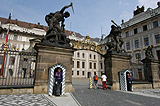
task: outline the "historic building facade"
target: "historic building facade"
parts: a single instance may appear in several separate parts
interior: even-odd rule
[[[160,61],[160,7],[158,2],[158,7],[154,9],[150,8],[149,8],[145,11],[144,12],[144,7],[143,5],[140,9],[137,5],[137,10],[134,11],[134,16],[130,20],[125,22],[122,19],[121,29],[122,27],[122,36],[124,43],[123,47],[126,51],[128,54],[132,56],[131,61],[131,68],[133,72],[134,79],[137,80],[144,80],[144,71],[143,66],[141,60],[145,58],[145,51],[147,47],[153,45],[153,52],[154,58]]]
[[[72,44],[73,48],[77,50],[77,51],[74,52],[73,60],[72,77],[75,78],[86,78],[93,77],[95,74],[99,76],[100,77],[104,71],[104,58],[102,56],[104,53],[104,51],[100,45],[99,47],[97,40],[95,39],[91,40],[88,34],[86,37],[80,38],[75,37],[75,36],[73,33],[72,35],[68,37],[71,39],[71,46]]]
[[[73,46],[76,51],[74,52],[73,61],[72,76],[75,78],[86,78],[92,76],[96,74],[100,76],[104,71],[104,60],[101,54],[103,54],[103,50],[102,49],[98,44],[99,39],[95,39],[88,37],[90,36],[85,37],[78,33],[67,31],[66,32],[67,37],[71,40],[71,46]],[[35,24],[19,21],[17,19],[15,20],[11,20],[10,27],[8,44],[8,48],[9,50],[13,50],[20,51],[28,49],[30,45],[30,40],[36,38],[42,37],[46,35],[46,32],[48,27],[41,25],[39,24],[41,23]],[[0,18],[0,49],[2,49],[6,39],[6,34],[9,27],[9,20],[5,18]],[[3,61],[2,56],[0,56],[0,64]],[[13,60],[13,66],[15,63],[15,59],[11,59]],[[83,43],[83,48],[82,45],[79,45],[80,42]],[[89,48],[84,48],[84,47],[88,47]],[[1,64],[0,67],[2,66]]]

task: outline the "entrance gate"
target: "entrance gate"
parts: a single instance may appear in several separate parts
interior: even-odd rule
[[[65,92],[65,76],[66,68],[61,64],[57,64],[53,66],[49,69],[49,77],[48,90],[48,95],[52,95],[53,94],[53,90],[55,79],[54,77],[55,73],[55,69],[60,68],[61,68],[61,69],[63,73],[62,87],[62,88],[61,92],[63,96]]]

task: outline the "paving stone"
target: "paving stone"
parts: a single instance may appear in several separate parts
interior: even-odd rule
[[[115,91],[107,89],[108,90],[103,90],[102,88],[98,89],[88,89],[88,80],[87,78],[85,82],[84,80],[86,79],[79,79],[74,80],[73,78],[73,87],[75,88],[75,92],[73,92],[74,97],[75,97],[82,106],[159,106],[160,102],[159,98],[157,98],[146,96],[139,95],[131,93],[119,91]]]
[[[0,106],[56,106],[56,104],[55,104],[43,95],[41,94],[36,95],[34,94],[27,94],[23,95],[0,95]]]

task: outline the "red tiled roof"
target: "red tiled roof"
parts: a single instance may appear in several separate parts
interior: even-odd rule
[[[28,28],[32,28],[30,29],[34,28],[37,28],[42,29],[46,31],[48,30],[48,27],[38,24],[36,24],[25,22],[20,21],[16,19],[15,20],[11,20],[11,23],[14,24],[15,24],[21,27]],[[4,24],[10,23],[9,22],[9,20],[5,18],[0,17],[0,21]]]
[[[32,29],[33,28],[37,28],[45,30],[47,33],[48,27],[43,25],[30,23],[17,20],[18,19],[13,20],[12,18],[11,23],[14,24],[15,24],[19,26],[20,27],[28,28]],[[6,18],[4,18],[0,17],[0,21],[4,24],[10,23],[8,22],[10,21]],[[65,30],[66,36],[68,36],[72,34],[73,32],[74,31],[69,32],[71,31]],[[81,38],[85,37],[80,34],[81,33],[76,33],[75,31],[76,36],[80,38]],[[99,40],[99,38],[89,38],[92,40],[98,42]]]

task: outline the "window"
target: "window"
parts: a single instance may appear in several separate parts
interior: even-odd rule
[[[134,34],[137,34],[138,32],[137,28],[134,29]]]
[[[77,60],[77,68],[79,68],[80,64],[79,60],[78,62]]]
[[[135,40],[135,48],[139,48],[139,40]]]
[[[136,53],[135,56],[136,59],[141,59],[141,57],[140,53]]]
[[[143,27],[143,31],[146,31],[147,29],[147,25],[144,25]]]
[[[82,55],[83,59],[85,56],[83,52]]]
[[[79,71],[77,71],[77,75],[79,75]]]
[[[9,73],[11,77],[13,74],[13,70],[11,69],[9,69]]]
[[[153,28],[159,27],[158,26],[158,21],[154,21],[153,24]]]
[[[77,57],[79,57],[79,51],[77,54]]]
[[[90,53],[90,58],[91,60],[92,56]]]
[[[4,38],[6,38],[7,34],[4,34]]]
[[[92,69],[92,63],[90,61],[90,69]]]
[[[101,69],[103,69],[103,64],[101,62]]]
[[[14,36],[13,40],[17,40],[18,39],[18,35],[14,35]]]
[[[135,54],[135,58],[136,58],[138,65],[141,61],[141,55],[142,54],[139,53]]]
[[[94,72],[94,75],[96,75],[96,72]]]
[[[94,59],[96,59],[96,55],[94,55]]]
[[[126,37],[129,37],[129,31],[126,32]]]
[[[94,69],[96,69],[96,63],[94,63]]]
[[[11,65],[14,65],[15,61],[15,57],[12,57],[11,55],[10,60],[9,64]]]
[[[28,59],[26,58],[24,58],[24,61],[28,61]]]
[[[145,38],[144,39],[144,46],[149,46],[149,38],[147,37]]]
[[[2,64],[3,60],[3,56],[0,56],[0,64]]]
[[[74,62],[73,60],[72,67],[73,69],[74,67]]]
[[[130,42],[127,42],[126,45],[127,50],[130,50]]]
[[[160,42],[160,34],[156,35],[155,34],[156,44],[159,44]]]
[[[2,38],[2,33],[0,31],[0,38]]]
[[[82,62],[82,68],[85,68],[85,62]]]
[[[82,75],[85,75],[84,72],[85,71],[82,71]]]
[[[72,71],[72,75],[74,75],[74,71]]]

